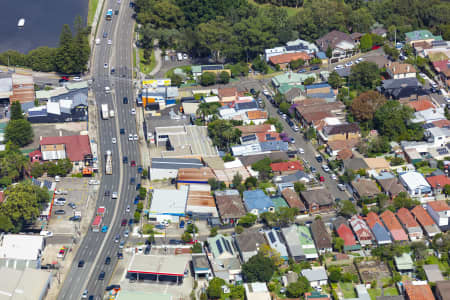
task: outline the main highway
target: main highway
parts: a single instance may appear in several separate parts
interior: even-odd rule
[[[107,150],[112,150],[113,171],[112,175],[103,175],[99,190],[97,206],[106,206],[106,211],[102,224],[109,226],[107,233],[88,231],[81,243],[59,293],[58,299],[65,300],[80,299],[86,289],[88,296],[93,295],[95,299],[103,299],[105,288],[108,284],[117,262],[117,253],[121,250],[115,240],[116,235],[120,235],[120,240],[125,241],[124,233],[125,229],[132,230],[127,226],[122,226],[122,220],[133,218],[134,209],[133,200],[137,194],[136,185],[130,184],[130,180],[133,176],[138,184],[139,180],[137,169],[129,164],[133,160],[140,165],[139,141],[128,141],[128,134],[137,134],[137,126],[135,116],[131,114],[131,109],[135,107],[132,72],[132,42],[134,25],[133,10],[129,4],[129,0],[106,0],[99,22],[97,37],[101,40],[100,44],[94,46],[91,74],[93,80],[92,89],[99,114],[101,104],[107,103],[110,109],[115,110],[115,117],[103,121],[98,114],[98,139],[102,161],[102,170],[103,174],[105,164],[104,155]],[[104,20],[107,9],[119,10],[118,16],[114,14],[112,20]],[[105,191],[118,192],[118,199],[113,199],[109,196],[105,196]],[[100,272],[105,272],[105,280],[98,280]],[[128,157],[128,164],[122,164],[123,155]],[[111,263],[106,266],[105,261],[106,257],[111,257]],[[111,87],[111,93],[105,93],[105,86]],[[124,96],[129,99],[128,104],[123,103]],[[85,262],[83,268],[78,265],[81,260]],[[120,134],[121,127],[125,130],[125,134]],[[113,138],[117,138],[117,144],[112,143]],[[115,69],[115,73],[111,75],[111,68]],[[113,44],[108,45],[109,38]],[[132,209],[126,211],[128,205]],[[103,37],[106,32],[107,38]]]

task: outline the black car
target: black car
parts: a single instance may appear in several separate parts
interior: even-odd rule
[[[92,295],[91,294],[88,298],[88,300],[94,300],[94,296]]]
[[[139,182],[136,186],[136,191],[140,189],[141,185]]]
[[[80,221],[81,220],[81,216],[73,216],[68,219],[71,221]]]
[[[125,129],[124,128],[120,128],[120,134],[125,134]]]
[[[109,197],[110,195],[110,191],[109,190],[105,190],[104,195],[105,197]]]
[[[312,71],[314,70],[318,70],[321,68],[318,66],[313,66],[309,69]]]
[[[55,213],[55,215],[64,215],[66,213],[65,210],[56,210]]]
[[[109,265],[111,261],[111,259],[108,255],[108,257],[106,257],[105,261],[105,265]]]
[[[127,156],[123,156],[123,163],[126,164],[128,163],[128,157]]]
[[[105,272],[103,271],[101,272],[100,273],[98,279],[99,280],[104,280],[105,276]]]
[[[123,104],[128,104],[128,99],[129,98],[125,97],[123,99]]]
[[[83,268],[85,263],[85,261],[84,260],[80,260],[78,264],[78,268]]]
[[[253,95],[257,94],[256,93],[255,89],[251,88],[250,91],[251,94]]]
[[[120,285],[116,284],[111,285],[107,286],[105,290],[108,291],[115,289],[120,289]]]
[[[63,202],[67,201],[66,200],[65,198],[61,197],[59,199],[58,197],[56,201]]]
[[[119,10],[115,10],[115,15],[118,15],[119,14]]]
[[[181,240],[177,240],[174,239],[170,240],[169,239],[169,244],[172,245],[179,245],[183,243]]]
[[[134,179],[136,178],[132,177],[130,179],[130,184],[133,185],[134,185],[136,180]]]
[[[310,170],[313,174],[314,173],[316,172],[316,169],[312,166],[311,165]]]
[[[316,155],[316,157],[315,157],[317,161],[317,162],[321,163],[323,160],[321,156],[320,155]]]
[[[118,252],[117,254],[117,258],[119,259],[123,259],[123,253],[122,252]]]

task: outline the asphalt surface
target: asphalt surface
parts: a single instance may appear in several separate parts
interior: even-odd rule
[[[119,244],[114,241],[116,235],[120,234],[121,240],[126,241],[123,233],[128,226],[121,226],[121,220],[133,218],[134,207],[133,200],[138,193],[135,185],[130,185],[130,178],[135,177],[138,184],[137,168],[129,166],[131,161],[135,160],[138,166],[140,162],[138,141],[128,141],[128,133],[137,134],[136,120],[131,111],[135,104],[135,98],[133,89],[131,45],[133,34],[134,22],[132,18],[133,9],[129,7],[129,1],[106,0],[97,35],[101,40],[101,44],[95,46],[92,70],[93,85],[92,87],[99,113],[101,104],[106,103],[115,111],[115,117],[107,120],[99,119],[99,143],[102,156],[102,169],[104,173],[104,153],[108,150],[112,150],[113,175],[103,175],[99,191],[97,206],[103,206],[107,208],[102,224],[109,226],[107,233],[88,231],[79,248],[58,296],[60,300],[75,299],[80,299],[84,290],[88,289],[88,296],[93,295],[95,299],[102,299],[105,289],[108,284],[117,262],[117,254],[119,250]],[[119,15],[114,15],[112,21],[106,21],[104,17],[108,8],[119,9]],[[104,196],[105,191],[118,192],[119,196],[116,200]],[[113,92],[107,95],[104,91],[104,86],[109,86]],[[122,164],[122,156],[127,156],[129,164]],[[110,76],[110,69],[113,65],[116,70],[114,76]],[[105,280],[98,280],[99,274],[105,272]],[[105,265],[105,260],[107,256],[111,257],[110,265]],[[119,128],[125,128],[125,135],[119,135]],[[78,268],[79,260],[84,260],[84,267]],[[123,97],[128,97],[128,104],[123,104]],[[117,144],[112,144],[112,137],[117,137]],[[107,39],[112,39],[112,45],[107,45]],[[108,34],[108,38],[103,38],[104,31]],[[131,208],[130,212],[126,212],[127,205]],[[106,62],[108,67],[103,67]]]

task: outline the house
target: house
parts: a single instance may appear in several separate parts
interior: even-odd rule
[[[222,191],[218,190],[219,191],[215,191],[215,195],[216,203],[219,213],[221,219],[223,223],[227,224],[229,223],[234,224],[242,217],[246,215],[246,211],[240,195],[238,190],[226,190]]]
[[[318,250],[319,254],[323,254],[327,252],[331,252],[332,250],[332,242],[331,237],[322,219],[315,219],[311,224],[310,228],[315,242],[316,248]]]
[[[408,102],[407,105],[417,112],[417,111],[421,111],[429,109],[436,108],[436,107],[430,100],[426,99],[422,99],[420,100],[416,100]]]
[[[423,42],[430,43],[434,41],[442,41],[442,37],[440,36],[435,36],[428,30],[415,30],[417,31],[407,32],[405,33],[406,41],[409,45],[414,46],[415,43]]]
[[[428,281],[433,283],[444,280],[444,278],[442,275],[442,273],[439,268],[439,265],[435,264],[431,264],[429,265],[424,265],[422,266],[424,270]]]
[[[270,300],[272,299],[266,284],[265,282],[254,282],[250,283],[244,283],[245,297],[248,300]]]
[[[413,78],[417,77],[416,76],[417,70],[412,65],[405,63],[395,62],[391,62],[385,65],[386,71],[392,79]]]
[[[390,236],[388,232],[383,225],[377,214],[373,212],[369,212],[367,215],[366,219],[365,219],[367,223],[372,231],[374,235],[378,245],[388,244],[392,243]]]
[[[307,210],[304,204],[300,199],[299,195],[298,194],[294,189],[290,188],[284,188],[281,192],[282,197],[283,197],[291,208],[296,208],[300,211],[299,212],[303,213]]]
[[[401,184],[396,176],[391,173],[383,172],[380,176],[376,177],[376,180],[381,188],[382,192],[383,192],[391,198],[389,199],[394,199],[398,194],[402,192],[406,192],[406,190],[402,184]]]
[[[329,47],[332,51],[332,56],[330,60],[331,63],[335,63],[342,59],[353,56],[357,52],[357,47],[354,41],[350,35],[339,31],[333,30],[317,40],[316,39],[316,43],[321,51],[326,52]]]
[[[432,237],[439,233],[441,233],[441,231],[437,225],[433,220],[429,214],[427,212],[421,205],[418,205],[412,209],[411,212],[422,227],[425,231],[428,237]]]
[[[269,61],[274,65],[279,65],[280,69],[285,69],[289,66],[290,62],[301,59],[306,62],[307,62],[312,58],[307,53],[303,52],[299,52],[295,53],[287,53],[274,56],[270,56]]]
[[[395,215],[392,211],[388,210],[387,210],[380,214],[381,218],[386,227],[389,231],[392,238],[394,242],[404,242],[408,241],[408,237],[398,220],[396,219]]]
[[[293,88],[289,88],[289,90],[285,93],[284,94],[285,97],[287,102],[290,103],[294,103],[298,100],[300,100],[304,98],[302,89],[298,87],[291,87]]]
[[[366,223],[361,216],[360,216],[355,215],[350,218],[349,222],[361,246],[364,246],[371,245],[373,240],[374,240],[374,237],[369,227]]]
[[[296,261],[304,260],[309,259],[317,259],[318,255],[308,227],[304,226],[299,226],[294,224],[289,227],[282,228],[281,230],[284,241],[287,246],[289,255]]]
[[[324,99],[328,102],[335,102],[336,100],[336,95],[333,90],[331,86],[327,83],[315,83],[317,84],[313,84],[305,86],[306,94],[307,97],[310,98]]]
[[[304,82],[307,78],[312,78],[316,81],[316,75],[313,73],[301,73],[285,72],[285,73],[275,76],[272,79],[272,83],[276,89],[278,89],[282,87],[291,86],[302,86]]]
[[[407,232],[410,240],[413,241],[417,240],[422,239],[423,235],[423,232],[420,226],[415,219],[409,210],[405,208],[400,208],[397,212],[397,217],[400,221],[400,222],[403,226],[403,227]]]
[[[176,178],[178,174],[178,170],[182,168],[197,168],[195,169],[201,168],[205,165],[198,159],[190,158],[192,159],[178,158],[163,158],[151,157],[150,176],[150,180],[158,180],[165,179]]]
[[[380,191],[374,180],[368,179],[359,178],[352,181],[351,184],[353,191],[354,196],[359,199],[370,198],[368,199],[373,198],[380,194]]]
[[[367,170],[368,167],[367,164],[363,158],[356,157],[348,159],[344,160],[343,161],[344,169],[349,170],[356,171],[363,170]]]
[[[323,286],[328,284],[328,278],[327,273],[324,267],[314,267],[310,269],[303,269],[301,272],[302,276],[306,277],[306,278],[309,282],[311,287],[316,288]]]
[[[262,124],[258,125],[254,125],[240,126],[236,126],[235,128],[241,131],[242,135],[254,134],[263,133],[263,134],[276,132],[276,129],[274,125],[268,124]]]
[[[209,261],[213,271],[214,276],[224,279],[227,283],[234,282],[240,277],[241,269],[240,261],[236,250],[234,247],[232,239],[230,236],[226,236],[219,234],[214,237],[207,238],[207,247],[208,251],[207,253]]]
[[[440,281],[436,282],[436,296],[437,300],[449,300],[450,298],[450,280],[445,280],[447,281]]]
[[[345,123],[344,124],[328,125],[324,126],[323,129],[319,131],[319,137],[322,143],[326,143],[331,141],[344,140],[350,140],[354,139],[359,140],[360,136],[360,129],[357,123]]]
[[[332,157],[336,157],[336,159],[342,160],[346,160],[352,158],[353,154],[352,150],[353,151],[359,143],[359,139],[354,139],[350,140],[342,140],[328,141],[326,149],[326,152]]]
[[[357,250],[361,249],[361,245],[357,244],[355,237],[351,229],[350,228],[346,219],[342,217],[338,217],[333,221],[333,225],[337,234],[344,242],[344,251],[350,251]]]
[[[414,113],[414,118],[410,119],[412,123],[430,123],[441,120],[446,119],[445,115],[444,108],[440,107],[438,108],[433,108],[420,111]]]
[[[274,177],[273,182],[278,185],[281,184],[292,183],[292,184],[299,181],[304,183],[308,183],[310,180],[310,176],[309,178],[308,174],[303,171],[298,171],[294,173],[289,175],[279,176]]]
[[[244,121],[245,124],[250,124],[252,123],[257,125],[262,124],[267,121],[268,115],[269,114],[265,111],[261,110],[255,110],[251,111],[247,111],[246,114],[247,119],[245,120]]]
[[[212,278],[213,276],[207,257],[202,253],[201,254],[195,253],[197,254],[192,254],[192,263],[194,274],[195,280],[198,280],[200,276],[202,277],[206,277],[206,279]]]
[[[289,161],[287,162],[271,163],[270,166],[272,170],[275,174],[282,175],[286,175],[295,173],[298,171],[303,171],[303,167],[300,161]]]
[[[381,86],[376,89],[386,97],[386,98],[390,99],[394,99],[407,103],[413,100],[418,100],[420,96],[425,96],[429,94],[423,87],[419,82],[417,78],[408,77],[408,78],[383,80]]]
[[[444,175],[437,175],[435,176],[430,176],[426,177],[427,182],[429,183],[435,195],[441,195],[445,186],[445,185],[450,184],[450,179],[448,176]]]
[[[253,190],[245,191],[244,190],[243,197],[244,204],[248,212],[258,216],[260,214],[264,212],[274,212],[275,208],[274,204],[270,198],[260,189]]]
[[[273,48],[267,49],[265,49],[265,58],[267,62],[268,62],[271,57],[289,53],[300,53],[313,54],[318,52],[318,49],[316,45],[307,41],[299,39],[298,39],[294,41],[290,41],[286,43],[286,46],[281,46]]]
[[[224,88],[219,88],[218,91],[218,96],[221,102],[232,102],[237,100],[238,95],[238,91],[236,87],[228,87]]]
[[[164,221],[168,221],[178,223],[180,218],[185,216],[186,205],[188,196],[188,186],[183,186],[176,190],[154,189],[152,195],[152,199],[150,208],[149,213],[149,220],[159,222]]]
[[[394,261],[397,271],[402,275],[411,276],[413,271],[414,271],[414,263],[411,257],[408,253],[402,253],[401,256],[394,256]]]
[[[272,228],[265,231],[264,232],[266,239],[267,242],[272,249],[274,249],[280,253],[280,257],[284,260],[287,261],[289,257],[288,251],[286,246],[283,242],[282,240],[281,233],[278,231]]]
[[[407,191],[410,196],[414,198],[419,198],[420,201],[423,196],[431,195],[431,187],[425,179],[421,173],[414,171],[399,175],[399,181],[403,184]]]
[[[235,244],[241,259],[243,263],[247,262],[250,258],[258,253],[259,249],[263,244],[267,244],[263,233],[256,230],[247,230],[242,233],[235,236]]]
[[[300,195],[307,207],[310,213],[331,210],[334,204],[334,200],[330,192],[326,189],[315,189],[317,190],[301,191]]]
[[[437,224],[442,231],[448,230],[449,224],[448,220],[450,215],[450,208],[446,201],[431,201],[433,202],[428,202],[426,207],[427,211],[436,224]]]
[[[388,161],[383,157],[376,157],[372,158],[363,158],[366,163],[368,167],[367,168],[369,174],[377,175],[378,174],[385,171],[390,171],[390,165]]]
[[[439,147],[446,148],[446,144],[450,141],[450,129],[448,128],[431,127],[426,129],[425,133],[424,133],[427,138],[427,143],[431,143],[430,147]]]

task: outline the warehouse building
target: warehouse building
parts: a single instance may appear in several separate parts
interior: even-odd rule
[[[216,178],[216,177],[211,168],[205,167],[197,169],[186,169],[188,168],[179,169],[177,179],[177,186],[179,187],[184,185],[195,184],[201,184],[210,186],[209,185],[208,180],[212,178]]]
[[[143,281],[158,281],[156,282],[164,281],[175,282],[178,284],[182,283],[186,272],[188,272],[189,260],[189,256],[183,255],[170,256],[158,255],[143,255],[135,254],[131,259],[130,263],[127,269],[127,278],[132,280]]]
[[[178,174],[178,170],[182,168],[189,168],[196,169],[204,167],[202,163],[199,159],[167,158],[151,158],[150,177],[151,180],[159,180],[163,179],[176,178]]]
[[[23,270],[27,268],[32,268],[37,269],[41,267],[41,258],[45,245],[44,236],[28,235],[6,234],[0,236],[0,265],[9,268]]]
[[[16,300],[23,299],[28,299],[43,300],[47,295],[52,279],[52,273],[38,269],[26,268],[23,270],[11,269],[13,268],[0,267],[0,278],[3,278],[0,282],[0,299],[6,299]]]
[[[195,219],[200,219],[205,220],[212,217],[218,218],[218,214],[214,198],[211,194],[210,185],[202,185],[190,184],[189,189],[187,202],[186,209],[186,214]]]
[[[188,186],[183,186],[178,190],[170,190],[156,189],[154,190],[149,213],[149,220],[159,222],[164,221],[168,221],[178,223],[180,218],[185,216],[186,205],[187,201],[188,191]]]

